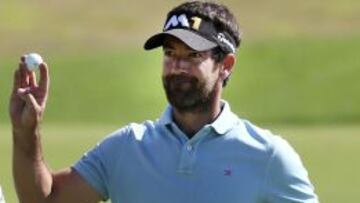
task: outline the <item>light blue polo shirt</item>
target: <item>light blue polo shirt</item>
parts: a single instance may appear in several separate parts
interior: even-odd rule
[[[266,130],[260,129],[249,122],[238,118],[230,109],[229,105],[224,100],[222,112],[214,122],[205,126],[190,139],[179,129],[172,119],[172,106],[168,107],[160,119],[139,124],[134,123],[120,129],[107,137],[93,149],[84,155],[73,167],[88,183],[106,199],[110,198],[113,203],[269,203],[318,203],[317,197],[307,173],[298,155],[286,141]]]

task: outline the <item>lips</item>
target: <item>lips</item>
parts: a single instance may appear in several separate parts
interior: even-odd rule
[[[206,84],[195,77],[187,75],[168,75],[162,77],[164,89],[168,100],[170,104],[180,112],[206,111],[208,109],[211,98],[210,92],[206,88]]]
[[[192,87],[196,87],[196,85],[198,81],[195,77],[180,75],[171,75],[165,77],[165,81],[169,87],[173,90],[176,90],[183,91],[191,89]]]

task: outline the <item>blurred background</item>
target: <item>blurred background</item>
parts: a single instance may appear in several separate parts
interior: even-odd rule
[[[167,104],[160,80],[162,54],[160,50],[145,52],[142,48],[144,41],[151,35],[161,30],[168,10],[182,2],[173,0],[132,1],[128,0],[87,1],[17,0],[0,0],[0,182],[7,202],[17,202],[12,180],[11,165],[11,132],[8,113],[8,100],[11,89],[13,73],[21,55],[30,52],[39,52],[50,66],[51,90],[43,127],[43,139],[45,155],[50,167],[55,170],[72,164],[106,135],[129,122],[138,122],[159,117]],[[224,98],[230,102],[232,109],[241,117],[252,121],[286,138],[300,154],[322,202],[353,202],[359,199],[360,165],[360,79],[360,0],[271,0],[224,0],[218,1],[227,5],[235,14],[244,32],[235,72],[225,90]]]

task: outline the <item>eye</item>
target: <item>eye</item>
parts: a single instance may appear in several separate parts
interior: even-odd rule
[[[188,56],[193,59],[202,58],[202,54],[199,52],[191,52],[191,54],[190,52]]]
[[[170,57],[174,56],[174,51],[170,49],[164,49],[164,55]]]

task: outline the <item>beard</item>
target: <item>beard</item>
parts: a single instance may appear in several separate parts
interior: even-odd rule
[[[170,75],[166,76],[163,76],[162,80],[164,89],[169,103],[181,113],[198,112],[204,112],[208,110],[215,99],[215,92],[216,94],[215,86],[216,82],[215,82],[209,86],[204,82],[198,80],[196,77],[184,75]]]

